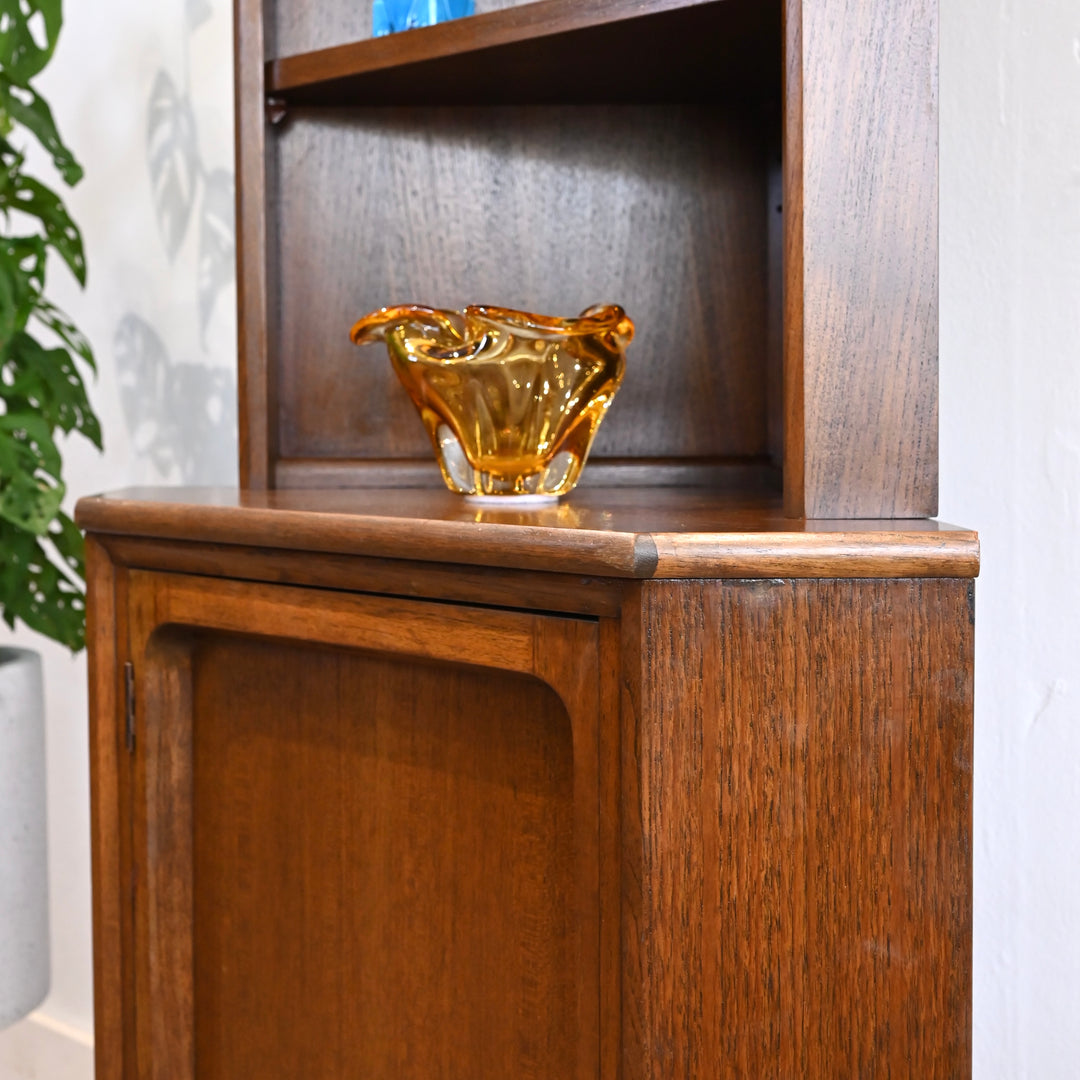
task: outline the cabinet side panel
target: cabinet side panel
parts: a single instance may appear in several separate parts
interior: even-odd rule
[[[803,252],[788,263],[789,318],[801,316],[801,327],[789,327],[786,371],[800,385],[789,388],[788,507],[809,517],[932,517],[937,511],[938,189],[937,0],[894,0],[890,2],[788,0],[788,103],[800,110],[788,119],[786,140],[789,163],[787,201],[802,220],[789,222],[789,239],[801,233]],[[802,437],[789,433],[802,412]]]
[[[972,661],[971,582],[953,580],[827,581],[669,583],[643,587],[640,614],[643,671],[624,744],[634,746],[632,777],[624,780],[625,887],[636,915],[633,934],[624,936],[626,1077],[715,1076],[947,1078],[970,1074]]]

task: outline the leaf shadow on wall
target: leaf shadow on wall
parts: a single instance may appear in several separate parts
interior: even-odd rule
[[[195,484],[212,484],[230,481],[233,473],[237,424],[235,375],[232,371],[197,363],[173,362],[161,338],[150,324],[134,313],[127,313],[121,320],[114,336],[114,350],[122,407],[135,451],[150,461],[166,480]]]
[[[156,329],[144,317],[130,311],[121,318],[114,335],[114,353],[123,412],[133,448],[167,481],[200,484],[233,482],[237,423],[235,371],[207,363],[175,361]],[[189,237],[197,243],[197,266],[193,300],[203,350],[207,349],[207,333],[219,298],[235,278],[234,176],[228,169],[208,168],[200,151],[198,124],[190,93],[162,69],[153,80],[147,105],[146,160],[158,233],[169,262],[173,265]],[[187,37],[211,18],[214,6],[207,0],[183,0]]]
[[[185,7],[189,31],[193,31],[212,16],[213,10],[208,0],[186,0]]]
[[[208,170],[199,154],[197,125],[189,94],[180,92],[167,72],[158,71],[149,99],[146,152],[154,206],[160,234],[170,262],[174,262],[185,239],[194,213],[198,214],[198,269],[197,292],[200,331],[203,343],[218,296],[235,276],[235,229],[234,214],[235,188],[233,174],[225,169]]]

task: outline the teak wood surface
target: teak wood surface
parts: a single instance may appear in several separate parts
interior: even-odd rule
[[[532,3],[477,5],[484,9],[475,17],[372,39],[367,4],[344,5],[328,16],[313,4],[278,5],[275,27],[276,56],[268,60],[265,75],[268,94],[287,104],[445,104],[708,101],[723,93],[747,96],[774,82],[779,67],[781,10],[779,4],[748,0],[591,0],[542,0]],[[679,55],[679,77],[673,79],[670,59]]]
[[[637,581],[491,569],[460,582],[451,568],[390,560],[297,551],[259,550],[197,540],[180,541],[97,533],[90,547],[92,602],[98,1076],[199,1080],[253,1070],[263,1077],[641,1077],[892,1075],[911,1078],[965,1076],[969,1051],[971,582],[961,579]],[[123,692],[109,679],[133,663],[136,710],[134,753],[125,750]]]
[[[243,486],[438,485],[419,423],[384,362],[355,353],[345,330],[364,309],[407,300],[451,306],[480,301],[569,314],[609,293],[639,321],[627,382],[600,434],[594,462],[652,483],[680,483],[694,469],[711,485],[727,474],[763,493],[781,482],[791,517],[919,517],[937,512],[937,0],[826,4],[797,0],[611,0],[499,4],[477,17],[368,41],[367,7],[238,0],[237,28],[242,477]]]
[[[623,690],[624,1080],[877,1077],[956,1078],[970,1076],[971,910],[971,709],[972,615],[970,582],[910,581],[781,581],[642,584],[634,620],[624,619],[626,671]]]
[[[467,1075],[597,1076],[601,904],[596,622],[538,616],[131,571],[129,643],[142,705],[133,775],[134,983],[137,1057],[152,1077],[199,1080],[253,1070],[262,1077],[407,1076]]]
[[[937,0],[539,0],[483,0],[481,16],[370,41],[368,4],[318,0],[235,0],[240,490],[141,489],[81,500],[76,518],[87,529],[97,1080],[307,1080],[359,1076],[373,1080],[826,1080],[859,1076],[952,1080],[970,1075],[972,650],[977,534],[929,520],[937,503]],[[470,505],[442,490],[419,424],[384,358],[351,347],[346,330],[365,309],[392,302],[495,302],[567,315],[598,300],[624,302],[639,325],[625,384],[602,428],[582,487],[557,506],[529,512]]]
[[[448,492],[370,490],[245,492],[228,489],[130,489],[79,501],[78,521],[91,531],[155,538],[280,548],[615,577],[684,578],[787,576],[818,577],[973,576],[978,570],[979,548],[975,532],[921,519],[901,521],[798,521],[785,517],[775,501],[720,500],[714,493],[665,489],[579,491],[556,506],[522,511],[473,505]]]
[[[573,315],[598,302],[618,301],[637,325],[623,384],[595,439],[591,465],[713,463],[719,473],[725,466],[767,460],[765,379],[766,273],[764,179],[767,159],[757,118],[696,106],[534,108],[484,107],[466,109],[295,110],[282,131],[274,130],[270,154],[278,210],[277,463],[273,486],[325,464],[358,459],[370,469],[398,466],[393,481],[440,486],[429,439],[381,344],[356,348],[345,331],[362,314],[412,297],[445,309],[494,298],[505,307]],[[348,186],[342,184],[342,161],[351,162]]]
[[[938,103],[937,0],[836,0],[828,3],[786,0],[784,173],[785,181],[785,500],[789,514],[814,517],[929,517],[937,513],[938,403],[938,180]]]

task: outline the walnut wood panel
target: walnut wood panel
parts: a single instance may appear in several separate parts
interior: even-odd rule
[[[278,56],[308,52],[370,37],[372,26],[372,0],[358,0],[354,3],[328,5],[317,0],[275,0],[267,7],[273,11],[272,24],[275,28],[273,53]],[[480,15],[526,5],[533,6],[533,0],[475,0],[474,6],[476,13]]]
[[[937,80],[937,0],[899,0],[891,3],[787,1],[786,130],[786,304],[787,448],[785,464],[786,504],[793,517],[910,517],[935,514],[937,507]]]
[[[723,498],[738,494],[756,496],[779,495],[782,491],[781,458],[767,459],[742,458],[699,460],[692,459],[608,458],[600,460],[591,459],[578,484],[579,489],[623,487],[643,488],[678,487],[708,489]],[[377,460],[291,459],[276,462],[273,470],[274,488],[324,489],[368,487],[401,488],[440,488],[444,486],[434,456],[427,460]],[[767,395],[771,417],[773,409],[771,396]],[[782,397],[777,397],[777,407],[782,409]]]
[[[600,923],[613,895],[611,837],[615,783],[602,777],[596,622],[134,571],[131,576],[132,642],[139,692],[135,794],[137,1053],[139,1076],[176,1080],[254,1073],[268,1078],[336,1075],[596,1077],[602,1007],[610,1017],[615,986],[600,987]]]
[[[979,570],[978,535],[931,521],[798,521],[786,518],[778,506],[762,500],[720,500],[712,493],[673,490],[578,492],[558,506],[527,511],[479,508],[446,491],[305,491],[243,492],[197,489],[141,489],[79,501],[76,520],[88,531],[181,540],[196,537],[205,542],[614,577],[816,577],[975,576]]]
[[[278,40],[273,59],[267,64],[267,82],[270,93],[289,102],[336,104],[434,104],[707,101],[726,95],[745,99],[760,95],[779,98],[780,0],[650,0],[591,0],[553,0],[523,5],[481,3],[476,17],[370,40],[370,4],[339,5],[336,9],[297,3],[277,5]],[[672,71],[672,56],[679,57],[678,70]]]
[[[154,593],[144,582],[132,588],[132,604],[141,610],[133,622],[133,660],[137,674],[136,692],[144,722],[135,730],[140,759],[133,772],[133,876],[135,1000],[131,1022],[136,1038],[137,1075],[143,1080],[195,1080],[194,960],[192,909],[194,893],[192,762],[192,723],[191,656],[186,641],[174,634],[157,635],[143,642],[139,630],[152,620]]]
[[[94,976],[95,1074],[101,1080],[120,1080],[120,1051],[125,1041],[125,1015],[132,1002],[130,980],[125,965],[124,941],[129,911],[125,843],[127,764],[120,725],[116,722],[122,700],[122,667],[117,646],[118,605],[116,573],[105,550],[91,538],[86,544],[87,592],[87,646],[89,662],[89,733],[91,800],[93,948]]]
[[[297,111],[274,137],[271,150],[278,178],[279,312],[279,446],[282,459],[431,460],[430,443],[381,346],[358,350],[348,341],[347,330],[358,315],[392,302],[417,301],[452,308],[479,301],[552,313],[575,313],[600,299],[622,303],[638,325],[624,384],[598,435],[593,458],[698,459],[759,458],[767,451],[765,412],[766,149],[758,120],[708,108],[564,108]]]
[[[628,1080],[675,1077],[904,1077],[916,1080],[970,1076],[971,913],[972,607],[968,581],[900,581],[885,582],[782,581],[644,584],[624,626],[624,656],[642,653],[641,669],[629,668],[623,696],[624,1004],[624,1077]]]
[[[581,575],[519,571],[461,565],[444,565],[404,560],[321,554],[283,550],[270,550],[227,544],[182,543],[125,537],[101,536],[98,541],[118,565],[139,569],[154,569],[239,580],[315,587],[423,599],[451,600],[467,604],[584,615],[616,617],[621,609],[621,582]]]
[[[272,462],[276,457],[276,377],[268,362],[269,273],[263,68],[264,46],[262,0],[236,0],[234,11],[235,84],[237,301],[238,311],[239,476],[242,486],[256,488],[270,487]]]
[[[576,1013],[574,923],[573,760],[569,720],[556,695],[540,682],[461,668],[445,669],[275,643],[209,638],[195,649],[195,956],[195,1025],[199,1080],[252,1075],[269,1080],[355,1076],[407,1080],[573,1076],[580,1033]]]

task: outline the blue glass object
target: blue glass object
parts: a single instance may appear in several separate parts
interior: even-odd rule
[[[375,37],[384,36],[390,33],[405,29],[405,23],[412,0],[373,0],[372,13],[372,32]]]
[[[372,15],[372,30],[375,37],[407,29],[432,25],[436,23],[474,14],[474,0],[373,0]]]

